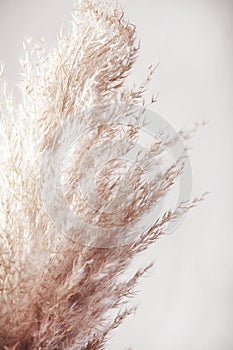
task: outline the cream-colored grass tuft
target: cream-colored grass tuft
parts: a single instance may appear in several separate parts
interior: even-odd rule
[[[43,349],[96,350],[104,349],[109,335],[133,310],[124,306],[126,301],[131,295],[138,280],[151,265],[139,271],[128,280],[122,278],[133,258],[154,242],[165,231],[166,223],[180,215],[188,207],[179,207],[175,212],[167,211],[143,233],[138,232],[138,238],[130,244],[120,244],[109,247],[99,247],[95,240],[96,227],[107,228],[119,223],[119,230],[131,221],[135,222],[147,212],[156,201],[167,193],[177,175],[173,167],[158,175],[156,181],[151,180],[151,191],[145,195],[147,188],[137,167],[128,168],[128,182],[117,188],[114,172],[122,165],[114,161],[97,180],[98,191],[104,200],[96,203],[95,212],[81,202],[81,194],[75,191],[75,185],[81,172],[88,172],[88,167],[83,169],[82,159],[96,144],[112,141],[119,131],[118,127],[125,117],[116,107],[112,114],[107,113],[104,122],[95,130],[95,125],[100,124],[99,115],[110,105],[145,106],[143,95],[153,72],[153,66],[149,68],[148,76],[139,87],[127,88],[124,83],[136,59],[138,48],[136,43],[135,26],[125,20],[123,11],[114,5],[107,8],[103,1],[80,0],[73,11],[71,28],[68,33],[60,32],[56,49],[46,55],[42,41],[34,43],[27,39],[24,44],[25,57],[22,61],[22,102],[16,106],[11,95],[2,81],[0,107],[1,116],[0,135],[1,158],[0,167],[0,314],[0,349],[9,350]],[[74,232],[68,237],[58,230],[47,213],[41,197],[41,163],[44,152],[50,144],[56,149],[58,140],[54,136],[67,120],[75,120],[76,125],[85,125],[93,130],[80,140],[78,155],[70,160],[63,175],[65,198],[76,212],[84,218],[91,244],[81,244],[81,237],[85,236],[85,227]],[[161,154],[160,144],[156,143],[137,161],[140,167],[149,169],[155,156]],[[122,149],[129,147],[142,123],[142,119],[136,118],[133,125],[128,125],[122,143]],[[113,216],[107,213],[101,205],[112,198],[113,194],[117,204],[126,202],[123,210]],[[130,204],[126,195],[128,184],[134,185],[134,192]],[[62,142],[66,143],[70,135],[66,133]],[[114,159],[114,147],[109,153]],[[111,310],[115,311],[115,318],[111,318]],[[116,129],[109,127],[110,123],[116,125]],[[95,113],[89,113],[94,108]]]

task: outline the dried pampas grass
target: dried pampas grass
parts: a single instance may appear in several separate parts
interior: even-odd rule
[[[32,43],[29,39],[24,42],[25,57],[22,61],[22,101],[17,106],[2,82],[0,108],[1,115],[0,212],[0,302],[0,349],[9,350],[44,349],[53,350],[57,349],[97,350],[104,349],[109,335],[133,310],[124,306],[139,278],[149,269],[151,264],[137,272],[129,279],[122,278],[134,256],[146,249],[165,231],[167,223],[180,216],[196,203],[181,205],[174,211],[166,211],[143,232],[136,232],[136,224],[169,190],[179,173],[174,166],[168,167],[149,182],[150,192],[139,169],[149,170],[162,153],[161,143],[156,141],[142,154],[137,154],[137,161],[134,165],[120,163],[117,156],[130,150],[139,130],[143,125],[143,114],[146,104],[143,98],[147,83],[151,78],[154,68],[150,66],[148,76],[139,87],[128,88],[123,84],[135,61],[138,50],[135,34],[135,26],[125,20],[123,11],[117,5],[106,9],[106,5],[100,1],[80,0],[75,6],[72,16],[72,28],[68,33],[60,32],[57,48],[47,55],[43,48],[43,42]],[[73,227],[69,221],[63,223],[63,208],[58,195],[53,198],[56,179],[56,161],[60,160],[58,151],[69,149],[70,136],[74,131],[78,139],[75,150],[68,159],[62,154],[67,166],[61,171],[65,201],[81,219]],[[100,198],[92,191],[93,183],[83,180],[93,164],[98,166],[104,161],[107,165],[96,176],[96,184]],[[89,202],[83,200],[82,191],[76,191],[77,183],[82,183]],[[119,184],[119,169],[126,169],[127,179]],[[133,119],[128,119],[135,106],[143,106]],[[134,228],[131,233],[138,233],[137,239],[127,240],[127,232]],[[103,155],[103,149],[108,154],[106,159]],[[62,231],[58,226],[59,221],[62,226]],[[109,202],[113,203],[109,210]]]

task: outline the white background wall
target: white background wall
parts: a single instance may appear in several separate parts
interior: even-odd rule
[[[140,282],[140,293],[135,300],[140,305],[136,317],[132,317],[121,326],[110,341],[108,350],[127,349],[130,345],[135,350],[233,350],[233,256],[232,209],[233,139],[232,135],[233,129],[233,0],[126,0],[125,7],[127,17],[136,24],[141,42],[140,57],[134,71],[133,80],[140,82],[144,77],[148,65],[158,57],[161,63],[150,86],[152,91],[159,92],[159,101],[153,109],[163,116],[177,129],[182,126],[191,126],[194,121],[209,120],[208,124],[196,137],[191,155],[194,178],[194,193],[198,194],[207,190],[211,192],[206,201],[193,210],[174,234],[162,238],[141,258],[140,262],[155,260],[156,264],[147,277]],[[7,80],[12,87],[19,77],[18,57],[22,54],[22,41],[25,36],[46,37],[48,49],[55,45],[56,35],[63,20],[67,20],[72,4],[72,0],[19,0],[0,0],[0,59],[5,62]]]

